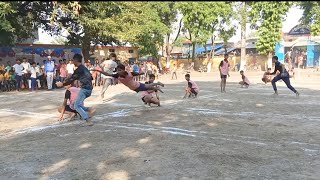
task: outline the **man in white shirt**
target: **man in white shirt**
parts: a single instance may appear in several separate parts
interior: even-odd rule
[[[70,76],[74,73],[75,67],[75,65],[74,65],[72,60],[69,60],[69,64],[68,62],[66,69],[67,67],[67,73],[68,73],[67,77],[72,77]]]
[[[15,62],[17,63],[13,66],[16,76],[16,84],[17,82],[16,87],[17,91],[20,91],[21,87],[22,73],[23,67],[19,59]]]
[[[28,88],[28,79],[29,79],[28,75],[27,70],[31,67],[29,62],[27,62],[26,58],[23,58],[23,62],[21,63],[23,67],[22,75],[23,85],[24,83],[24,88]],[[30,89],[30,86],[29,87]]]
[[[35,62],[32,62],[31,66],[32,65],[27,71],[32,75],[30,75],[31,83],[31,90],[33,93],[36,87],[36,84],[37,78],[40,72],[38,67],[37,67]],[[38,79],[38,86],[40,86],[40,82]]]
[[[117,67],[116,58],[117,58],[115,53],[111,53],[110,56],[110,60],[104,60],[106,61],[102,62],[101,67],[103,71],[108,73],[110,74],[114,73],[115,68]],[[113,85],[114,78],[110,76],[104,76],[106,75],[101,74],[101,78],[103,78],[103,87],[101,93],[101,98],[105,98],[104,97],[105,92],[110,85]]]

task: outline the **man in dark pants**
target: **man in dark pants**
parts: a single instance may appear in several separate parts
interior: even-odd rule
[[[279,71],[279,74],[273,78],[272,83],[273,88],[275,92],[275,95],[278,95],[277,87],[276,86],[276,82],[281,79],[282,80],[283,80],[289,89],[295,93],[297,97],[299,96],[299,92],[295,90],[296,89],[292,87],[290,83],[289,75],[288,71],[284,68],[286,67],[278,61],[278,57],[277,56],[273,56],[272,59],[273,63],[275,63],[275,68],[273,73],[270,73],[270,75],[272,75],[276,74],[277,71]]]
[[[93,79],[91,74],[89,70],[82,64],[82,59],[83,59],[82,55],[78,54],[75,54],[73,58],[73,62],[74,64],[77,68],[72,75],[63,82],[58,82],[56,83],[57,87],[61,87],[66,86],[72,84],[75,80],[79,80],[80,84],[80,90],[77,98],[74,104],[74,108],[87,123],[90,126],[94,125],[93,124],[90,119],[93,115],[95,113],[95,109],[93,108],[89,108],[84,106],[84,100],[89,97],[91,96],[92,90],[93,89],[92,82]]]

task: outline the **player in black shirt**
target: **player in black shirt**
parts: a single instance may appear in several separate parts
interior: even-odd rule
[[[277,87],[276,86],[276,82],[281,79],[282,80],[283,80],[289,89],[295,93],[297,97],[300,95],[298,91],[294,90],[296,89],[292,87],[290,83],[289,74],[287,70],[286,71],[285,66],[278,61],[278,57],[277,56],[273,56],[272,59],[273,63],[275,63],[275,68],[273,73],[270,73],[270,75],[272,75],[276,74],[277,71],[279,71],[279,74],[273,78],[272,83],[273,88],[275,92],[275,95],[278,95]]]

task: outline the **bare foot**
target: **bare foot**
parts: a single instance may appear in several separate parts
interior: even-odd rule
[[[69,121],[71,121],[75,120],[76,114],[75,112],[72,116],[71,114]]]
[[[89,117],[86,121],[86,122],[81,125],[82,127],[87,126],[93,126],[94,125],[90,118]]]
[[[96,111],[96,109],[94,108],[90,108],[89,111],[89,116],[90,118],[93,117]]]

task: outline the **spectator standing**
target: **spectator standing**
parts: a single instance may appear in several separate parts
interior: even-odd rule
[[[52,90],[53,85],[53,81],[55,74],[55,70],[56,72],[54,61],[51,60],[51,56],[48,56],[48,60],[46,62],[44,66],[44,72],[47,80],[47,84],[48,90]]]
[[[75,64],[74,66],[73,61],[74,60],[70,59],[68,64],[67,65],[67,71],[68,75],[67,76],[68,78],[71,77],[72,73],[73,75],[75,68]]]
[[[17,91],[20,91],[21,87],[22,73],[23,67],[20,60],[18,58],[16,62],[16,63],[13,67],[15,72],[16,86]]]

